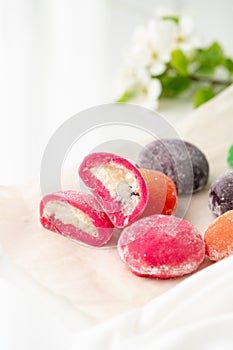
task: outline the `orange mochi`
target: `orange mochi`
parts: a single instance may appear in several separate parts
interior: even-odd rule
[[[229,256],[233,254],[233,209],[216,218],[213,222],[206,230],[204,235],[206,254],[211,260],[217,261]]]
[[[161,172],[153,170],[143,168],[139,168],[140,171],[145,180],[148,189],[149,195],[148,201],[145,209],[140,217],[143,217],[156,214],[170,215],[174,213],[176,209],[178,200],[176,187],[173,181],[167,176]]]

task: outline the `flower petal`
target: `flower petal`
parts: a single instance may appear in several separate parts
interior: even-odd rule
[[[165,71],[166,67],[166,64],[162,62],[158,61],[155,61],[157,62],[151,64],[150,68],[150,72],[153,76],[157,76],[161,74]]]
[[[160,81],[157,79],[152,79],[150,84],[148,88],[148,97],[153,99],[157,99],[160,95],[162,91],[162,87]]]

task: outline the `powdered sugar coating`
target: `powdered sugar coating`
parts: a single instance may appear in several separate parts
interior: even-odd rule
[[[213,222],[207,229],[204,235],[204,237],[206,248],[206,253],[211,260],[217,261],[229,256],[233,254],[233,209],[216,218]]]
[[[130,162],[126,159],[115,154],[103,152],[88,154],[83,160],[79,168],[79,175],[86,186],[90,188],[94,196],[98,201],[105,212],[114,225],[119,228],[125,227],[138,217],[143,211],[146,206],[148,199],[148,192],[145,180],[138,169]]]
[[[233,210],[233,170],[226,173],[221,176],[215,181],[213,183],[209,191],[209,206],[212,212],[217,216],[219,216],[230,210]]]
[[[122,234],[118,242],[118,251],[122,260],[126,263],[132,272],[138,275],[163,279],[167,279],[185,275],[196,270],[203,260],[205,251],[203,239],[194,226],[185,220],[173,216],[157,215],[153,215],[139,220],[123,230]]]
[[[202,189],[207,184],[209,173],[209,167],[207,159],[200,149],[188,142],[177,139],[160,139],[152,142],[145,146],[140,153],[137,162],[140,167],[157,170],[162,172],[170,178],[172,179],[175,184],[179,194],[188,194]]]
[[[107,215],[102,210],[99,204],[92,195],[86,194],[72,190],[71,190],[49,194],[43,197],[40,204],[40,221],[43,227],[47,229],[61,234],[65,236],[92,246],[101,246],[105,244],[110,240],[113,230],[113,226]]]

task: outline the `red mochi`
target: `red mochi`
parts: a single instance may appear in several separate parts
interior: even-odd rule
[[[168,279],[185,275],[196,270],[203,260],[205,255],[204,241],[194,226],[185,220],[173,216],[157,215],[153,215],[139,220],[123,230],[118,243],[118,251],[122,260],[135,275],[164,279]]]
[[[85,157],[79,168],[79,176],[88,188],[90,188],[93,194],[113,224],[118,228],[122,228],[128,225],[138,217],[143,211],[146,206],[148,199],[148,192],[145,180],[138,169],[130,162],[124,158],[114,154],[101,152],[99,153],[93,153]]]
[[[98,203],[92,195],[86,194],[71,190],[49,194],[43,197],[40,204],[40,221],[43,227],[47,229],[61,234],[65,236],[82,242],[92,246],[101,246],[107,243],[111,237],[113,229],[113,226],[111,222],[103,211]]]

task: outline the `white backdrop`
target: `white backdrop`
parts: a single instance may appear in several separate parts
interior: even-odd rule
[[[111,101],[115,96],[115,87],[114,82],[134,27],[145,20],[159,6],[170,6],[185,7],[194,17],[201,33],[209,39],[219,39],[224,45],[228,51],[233,50],[232,27],[233,4],[231,0],[213,1],[199,1],[117,0],[0,0],[1,22],[1,42],[0,47],[2,54],[0,64],[1,77],[0,82],[1,99],[0,106],[0,162],[1,166],[0,177],[0,184],[22,183],[38,175],[41,157],[49,137],[62,122],[82,109],[97,104]],[[161,112],[173,119],[174,115],[174,103],[171,109],[166,105],[161,105]],[[176,114],[185,115],[191,106],[184,105]]]

